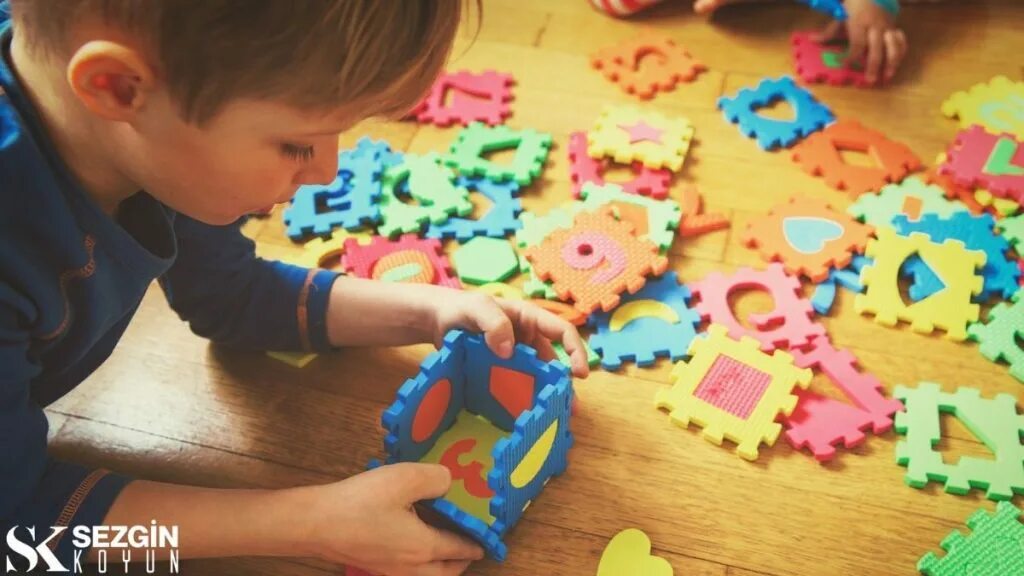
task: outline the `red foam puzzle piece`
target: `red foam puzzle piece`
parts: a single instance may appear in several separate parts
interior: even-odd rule
[[[369,244],[363,245],[355,238],[348,238],[344,244],[343,263],[346,272],[359,277],[396,282],[434,284],[458,289],[462,287],[458,277],[454,275],[450,262],[443,253],[441,242],[436,239],[420,239],[414,234],[406,234],[393,241],[381,236],[374,236]]]
[[[410,114],[420,123],[430,123],[444,127],[457,123],[465,125],[478,121],[493,125],[501,124],[511,113],[509,102],[513,99],[511,88],[515,79],[510,75],[490,70],[477,74],[466,71],[444,74],[436,81],[427,95]]]
[[[587,152],[587,136],[585,132],[572,132],[569,138],[568,154],[570,163],[570,173],[574,198],[579,198],[583,183],[605,184],[604,172],[612,162],[606,158],[594,159]],[[634,162],[630,167],[634,176],[632,180],[615,183],[630,193],[647,196],[657,199],[663,199],[668,196],[670,179],[672,174],[670,170],[646,168],[641,162]]]
[[[1024,206],[1024,143],[1008,133],[998,135],[987,132],[981,127],[976,125],[959,133],[947,154],[947,159],[940,169],[941,174],[951,175],[956,183],[965,186],[976,186],[988,190],[992,195],[1012,199]]]
[[[870,87],[874,85],[866,79],[862,66],[850,67],[843,60],[846,51],[841,47],[822,44],[815,40],[815,33],[809,32],[794,32],[791,37],[791,41],[796,71],[803,81],[810,83],[827,83],[833,85],[854,85],[860,87]]]

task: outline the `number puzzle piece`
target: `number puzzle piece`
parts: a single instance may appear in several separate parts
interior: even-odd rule
[[[952,531],[939,545],[947,553],[940,558],[929,552],[918,561],[917,569],[926,576],[1000,576],[1024,573],[1024,524],[1020,523],[1021,510],[1007,502],[999,502],[993,515],[980,508],[965,522],[972,531],[966,538],[959,530]]]
[[[940,169],[941,173],[951,175],[958,184],[965,186],[978,186],[997,196],[1012,199],[1024,206],[1024,143],[1010,134],[997,135],[989,133],[979,126],[974,126],[959,133],[947,154],[947,159]]]
[[[603,551],[598,567],[597,576],[623,576],[627,575],[644,576],[673,576],[673,570],[668,561],[663,558],[652,555],[652,548],[650,540],[646,534],[638,529],[631,528],[622,531],[614,536]]]
[[[574,197],[579,198],[581,188],[585,183],[605,184],[604,173],[610,162],[606,159],[591,158],[587,152],[587,134],[583,132],[572,132],[569,137],[568,151],[570,166],[570,172]],[[628,192],[664,200],[668,195],[671,172],[667,170],[646,168],[640,162],[634,162],[629,166],[634,176],[632,180],[616,183]]]
[[[747,336],[759,341],[762,350],[769,351],[779,348],[793,348],[805,345],[813,338],[825,335],[825,327],[813,321],[813,310],[810,302],[800,296],[801,290],[800,281],[795,277],[787,275],[780,264],[771,264],[763,270],[743,268],[728,276],[716,271],[709,274],[703,279],[690,285],[693,295],[700,299],[695,307],[702,317],[726,328],[732,338]],[[766,314],[751,315],[750,321],[756,329],[746,329],[735,315],[730,304],[730,293],[749,289],[765,290],[771,294],[775,306],[774,310]]]
[[[1007,239],[1011,246],[1014,246],[1018,252],[1024,253],[1024,249],[1021,248],[1024,243],[1024,215],[1020,215],[1012,218],[1007,218],[998,222],[997,225],[1002,235]]]
[[[463,281],[474,284],[484,284],[504,281],[516,273],[519,267],[518,258],[514,250],[507,240],[494,238],[477,237],[456,249],[452,257],[458,274]]]
[[[600,209],[609,209],[616,219],[627,221],[634,226],[634,233],[640,240],[649,240],[657,245],[662,253],[667,252],[671,245],[680,222],[682,213],[679,204],[672,200],[658,200],[626,193],[619,186],[612,184],[601,186],[587,183],[580,192],[583,203],[583,210],[594,212]]]
[[[522,130],[514,130],[505,126],[496,126],[490,127],[480,123],[473,123],[461,131],[456,140],[450,147],[449,155],[445,160],[447,165],[457,168],[463,176],[483,176],[494,181],[502,181],[513,180],[522,187],[527,186],[540,175],[547,158],[552,141],[551,136],[528,129]],[[487,153],[514,148],[515,153],[511,164],[505,165],[488,160],[483,156]]]
[[[593,55],[591,62],[592,66],[601,71],[608,80],[618,84],[626,92],[644,99],[652,98],[658,91],[671,91],[679,83],[693,81],[700,72],[706,70],[706,66],[691,56],[689,52],[670,38],[657,36],[653,31],[648,31],[638,37],[616,46],[605,48]]]
[[[454,172],[440,165],[438,156],[432,153],[423,156],[407,155],[401,164],[388,168],[383,175],[383,188],[380,200],[381,222],[377,230],[381,235],[390,237],[407,233],[419,233],[427,223],[440,224],[453,215],[466,216],[472,212],[473,206],[468,197],[468,189],[454,185]],[[409,195],[420,204],[405,203],[399,196],[403,186],[407,187]]]
[[[848,192],[853,198],[868,192],[876,192],[886,184],[900,181],[910,172],[920,168],[922,162],[907,146],[889,139],[881,133],[863,126],[859,122],[848,120],[838,120],[821,131],[813,133],[793,148],[792,158],[800,165],[801,169],[813,176],[821,176],[830,187]],[[878,166],[862,166],[845,162],[840,151],[855,151],[869,154]]]
[[[1015,82],[1004,76],[998,76],[986,83],[979,83],[968,90],[954,93],[941,106],[942,113],[949,118],[959,118],[961,127],[966,129],[978,124],[993,133],[1011,133],[1019,139],[1024,139],[1024,82]]]
[[[446,127],[456,123],[467,125],[473,122],[481,122],[491,125],[501,124],[511,113],[509,102],[513,99],[511,88],[515,83],[512,75],[489,70],[478,74],[465,71],[443,74],[433,85],[427,96],[413,112],[417,121],[421,123],[431,123],[438,126]]]
[[[782,426],[774,421],[779,414],[790,415],[798,400],[792,393],[795,386],[806,389],[812,378],[812,371],[795,367],[789,354],[777,350],[770,356],[760,351],[756,340],[745,337],[738,341],[730,338],[726,327],[712,323],[706,337],[692,340],[689,350],[691,361],[677,363],[672,373],[673,385],[670,390],[659,392],[656,400],[658,408],[668,409],[673,423],[685,428],[691,421],[703,428],[703,438],[719,446],[725,437],[737,444],[736,454],[747,460],[757,460],[759,444],[774,445]]]
[[[904,402],[906,409],[895,416],[895,431],[906,436],[896,446],[897,464],[907,467],[905,481],[910,487],[923,488],[930,481],[944,482],[946,493],[965,495],[973,488],[984,489],[990,500],[1010,500],[1015,492],[1024,495],[1024,445],[1021,440],[1024,429],[1024,416],[1017,414],[1016,401],[1010,394],[1000,394],[991,399],[981,398],[977,389],[962,387],[953,394],[942,392],[938,384],[923,381],[915,390],[897,385],[893,395]],[[941,438],[940,413],[952,414],[970,430],[995,456],[991,459],[962,456],[956,464],[947,464],[934,448]]]
[[[829,16],[838,21],[843,21],[847,19],[847,14],[841,0],[798,0],[814,9]]]
[[[503,238],[521,228],[522,225],[517,216],[522,212],[521,201],[515,197],[519,187],[514,181],[494,182],[485,178],[468,178],[460,175],[455,186],[479,193],[489,201],[490,205],[485,214],[476,219],[469,218],[453,217],[442,223],[429,226],[424,237],[433,238],[455,238],[460,242],[464,242],[476,236],[484,236],[494,238]]]
[[[749,247],[758,248],[762,258],[767,262],[780,261],[789,274],[807,276],[813,282],[820,282],[826,279],[833,268],[844,268],[848,266],[854,254],[862,254],[874,230],[872,226],[859,223],[850,216],[835,211],[824,201],[806,198],[793,198],[788,203],[775,206],[766,218],[749,223],[742,241]]]
[[[958,212],[969,211],[961,201],[947,199],[940,187],[926,184],[917,177],[910,177],[897,184],[886,185],[877,195],[867,194],[861,196],[848,207],[847,212],[856,218],[877,228],[885,227],[891,228],[893,218],[902,213],[915,220],[924,214],[934,214],[944,218],[949,217]]]
[[[923,232],[935,243],[941,243],[951,239],[961,241],[967,250],[980,250],[986,254],[985,264],[981,271],[984,281],[983,288],[977,299],[984,301],[996,294],[1007,299],[1017,293],[1020,271],[1015,262],[1009,260],[1006,255],[1010,247],[1009,241],[995,233],[995,219],[990,215],[974,216],[963,211],[946,218],[941,218],[933,214],[925,214],[920,220],[913,222],[901,215],[893,219],[893,225],[900,234],[905,235],[915,232]]]
[[[900,401],[883,397],[883,384],[875,376],[857,370],[857,360],[850,351],[836,349],[826,335],[813,340],[809,350],[796,350],[792,352],[796,367],[814,369],[822,373],[854,403],[842,402],[805,389],[795,391],[799,400],[793,412],[784,421],[786,426],[785,437],[796,450],[807,447],[818,461],[830,461],[836,455],[836,446],[840,444],[849,449],[865,441],[867,429],[877,435],[889,430],[893,425],[892,415],[904,407]]]
[[[451,265],[443,253],[440,241],[433,239],[420,239],[411,233],[392,240],[382,237],[373,237],[368,245],[363,245],[355,238],[346,239],[344,245],[343,263],[345,271],[359,277],[375,279],[387,282],[420,283],[432,284],[454,288],[461,288],[461,282],[452,274]]]
[[[696,328],[702,319],[698,313],[687,306],[690,295],[689,289],[680,285],[676,273],[669,271],[659,278],[650,280],[642,289],[634,294],[625,296],[619,306],[611,312],[596,313],[591,318],[591,323],[597,331],[589,338],[590,347],[601,354],[603,367],[608,370],[617,370],[624,361],[633,361],[639,366],[644,367],[654,364],[656,357],[667,357],[674,361],[685,358],[691,340],[697,335]]]
[[[767,150],[790,146],[799,140],[821,129],[834,120],[834,116],[828,108],[816,100],[809,91],[796,85],[790,77],[785,76],[777,79],[764,78],[756,88],[742,88],[733,98],[723,97],[719,99],[717,105],[730,123],[737,124],[741,132],[748,138],[755,138],[762,149]],[[794,115],[793,120],[783,120],[766,117],[756,111],[780,101],[784,101],[792,108]]]
[[[707,214],[703,212],[703,199],[697,187],[692,184],[683,189],[682,198],[682,207],[683,217],[679,226],[678,233],[684,237],[691,237],[718,230],[730,227],[730,220],[725,216],[718,213]]]
[[[619,304],[621,292],[635,293],[644,286],[647,274],[659,275],[667,268],[668,260],[658,254],[658,247],[653,243],[636,238],[633,234],[633,226],[627,222],[616,220],[609,214],[583,212],[575,217],[573,228],[555,230],[539,245],[527,248],[525,253],[541,280],[552,280],[554,289],[562,300],[572,300],[577,309],[588,314],[599,308],[607,312]]]
[[[989,312],[987,323],[973,323],[968,330],[968,337],[972,340],[980,343],[980,353],[992,362],[1005,361],[1010,365],[1010,374],[1018,380],[1024,383],[1024,351],[1018,343],[1018,338],[1024,339],[1024,290],[1019,290],[1012,298],[1013,304],[1000,303]]]
[[[680,171],[694,134],[694,128],[688,120],[680,118],[670,118],[651,111],[642,111],[634,107],[624,106],[607,106],[588,135],[588,153],[592,158],[612,157],[617,163],[629,164],[637,160],[648,168],[657,169],[666,168],[674,172]]]
[[[867,80],[860,62],[851,65],[845,62],[848,50],[847,45],[840,46],[818,43],[813,32],[794,32],[791,37],[796,72],[806,83],[826,83],[832,85],[853,85],[859,87],[869,87],[874,85]]]

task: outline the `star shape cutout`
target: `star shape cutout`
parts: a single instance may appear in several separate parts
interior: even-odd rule
[[[646,141],[650,141],[661,145],[662,129],[650,125],[643,121],[630,125],[622,124],[618,126],[629,133],[630,140],[630,144]]]

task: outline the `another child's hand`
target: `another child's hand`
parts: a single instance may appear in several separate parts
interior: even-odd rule
[[[846,36],[849,42],[848,62],[863,62],[866,79],[874,84],[880,80],[889,81],[895,75],[907,51],[907,42],[905,34],[896,25],[896,16],[884,8],[875,0],[845,0],[846,11],[848,16],[845,22],[832,22],[821,35],[819,41],[825,42]]]
[[[433,464],[402,463],[380,467],[333,484],[311,487],[310,509],[295,511],[307,515],[310,521],[302,535],[312,546],[312,553],[330,562],[352,565],[372,572],[392,576],[456,576],[463,573],[470,563],[483,557],[483,550],[469,539],[428,525],[420,519],[413,507],[415,502],[440,497],[447,493],[451,483],[450,473],[444,466]]]

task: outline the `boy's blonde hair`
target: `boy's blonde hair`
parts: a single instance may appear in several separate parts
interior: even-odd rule
[[[343,105],[365,117],[380,115],[394,117],[405,113],[425,94],[447,60],[463,11],[463,0],[10,0],[15,33],[27,35],[29,47],[67,57],[69,31],[77,22],[100,22],[114,27],[140,42],[187,120],[200,124],[213,117],[228,101],[238,98],[268,99],[315,111],[329,112]]]

